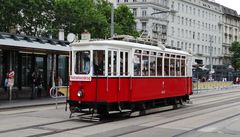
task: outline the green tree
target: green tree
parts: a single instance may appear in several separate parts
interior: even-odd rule
[[[139,36],[139,32],[136,31],[136,27],[135,26],[136,24],[135,19],[133,14],[130,10],[126,5],[120,5],[120,7],[119,5],[115,11],[115,33],[117,33],[119,35],[125,34],[126,35]]]
[[[27,35],[38,36],[44,34],[46,30],[47,26],[49,26],[54,15],[53,14],[53,10],[54,2],[51,0],[22,0],[21,4],[19,9],[21,14],[22,22],[18,22],[21,27],[21,31],[25,32]]]
[[[15,27],[18,23],[19,22],[23,21],[22,20],[20,15],[19,8],[21,5],[21,0],[0,0],[0,21],[1,19],[0,27],[0,31],[5,32],[9,32],[9,31],[11,27]]]
[[[91,33],[93,38],[102,38],[106,37],[107,31],[106,33],[108,24],[106,16],[102,14],[103,13],[98,11],[100,4],[98,3],[94,3],[94,1],[92,0],[56,0],[55,7],[55,13],[54,30],[56,30],[59,28],[63,28],[68,34],[68,32],[72,32],[78,34],[82,33],[85,29],[86,30]]]
[[[28,35],[36,36],[41,35],[42,31],[45,31],[46,26],[48,26],[53,14],[53,1],[51,0],[0,0],[1,4],[0,5],[0,16],[1,20],[0,27],[0,31],[9,32],[10,28],[18,26],[20,26],[22,32],[26,33]]]
[[[240,70],[240,43],[238,42],[233,42],[230,48],[229,49],[232,54],[233,52],[231,60],[232,62],[232,64],[235,69],[236,70]]]

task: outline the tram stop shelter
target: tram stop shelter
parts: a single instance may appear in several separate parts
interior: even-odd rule
[[[69,51],[70,51],[69,44],[67,41],[36,37],[0,32],[0,100],[8,99],[8,94],[4,87],[5,80],[7,73],[12,69],[15,73],[14,79],[13,94],[13,99],[27,98],[31,96],[33,81],[32,74],[35,72],[42,74],[43,86],[41,94],[41,97],[48,96],[48,91],[51,86],[53,80],[52,75],[56,76],[55,77],[55,81],[57,84],[57,77],[60,76],[63,82],[63,85],[67,85],[68,81]]]

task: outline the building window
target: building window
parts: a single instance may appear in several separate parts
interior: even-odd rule
[[[145,10],[146,9],[142,10],[142,17],[145,17],[147,15],[147,11]]]
[[[146,27],[147,23],[146,22],[142,22],[142,30],[145,31],[146,31]]]
[[[133,9],[133,14],[136,18],[137,16],[137,8],[133,8],[132,11]]]

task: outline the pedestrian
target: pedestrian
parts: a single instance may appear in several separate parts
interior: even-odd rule
[[[34,99],[36,95],[37,85],[37,73],[34,71],[31,76],[32,81],[31,79],[32,82],[32,86],[31,99]]]
[[[36,79],[37,95],[37,97],[40,98],[41,96],[43,85],[43,81],[42,74],[39,72]]]

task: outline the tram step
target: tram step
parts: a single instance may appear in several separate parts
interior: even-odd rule
[[[125,110],[117,111],[109,111],[109,114],[124,113],[133,111],[129,109],[123,109]]]

